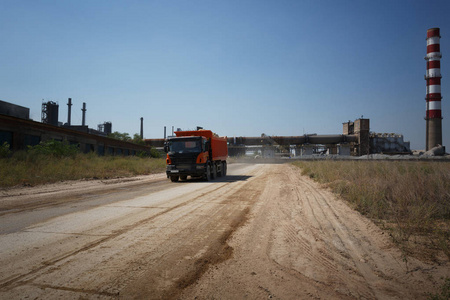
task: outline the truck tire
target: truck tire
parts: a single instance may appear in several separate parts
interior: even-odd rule
[[[211,175],[211,179],[213,180],[217,178],[217,170],[216,165],[214,162],[212,165]]]
[[[187,175],[180,175],[179,179],[180,177],[180,180],[185,181],[183,180],[187,180]]]
[[[222,165],[223,167],[222,163],[218,163],[220,164],[216,165],[216,168],[220,169],[220,171],[217,170],[217,177],[221,177],[223,176],[223,172]]]
[[[205,175],[204,176],[204,180],[209,181],[211,180],[211,169],[209,164],[207,164],[206,169]]]
[[[222,176],[225,177],[227,173],[227,164],[225,160],[223,163],[222,161]]]
[[[178,182],[179,178],[179,176],[170,176],[171,181],[174,182]]]

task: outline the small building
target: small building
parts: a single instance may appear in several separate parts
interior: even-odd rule
[[[29,108],[24,107],[10,103],[0,100],[0,114],[1,114],[18,118],[29,120],[30,110]]]

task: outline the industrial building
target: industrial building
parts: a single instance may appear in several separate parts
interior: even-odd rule
[[[394,154],[411,154],[410,143],[409,141],[404,141],[404,137],[400,134],[390,133],[371,133],[369,139],[371,154],[375,153]]]
[[[63,141],[73,145],[77,145],[83,153],[94,152],[100,155],[133,155],[143,152],[149,152],[151,147],[113,139],[107,137],[107,133],[111,133],[112,125],[109,121],[99,125],[99,127],[102,131],[88,128],[84,123],[81,125],[70,125],[70,108],[69,110],[68,123],[64,124],[58,122],[58,104],[54,102],[44,102],[42,106],[42,122],[37,122],[29,119],[29,108],[22,107],[5,101],[0,101],[0,146],[6,142],[10,145],[10,149],[14,151],[27,149],[27,146],[33,146],[38,144],[42,141],[52,140]],[[86,106],[84,103],[83,108],[86,113]],[[71,100],[69,97],[69,103],[71,107]]]

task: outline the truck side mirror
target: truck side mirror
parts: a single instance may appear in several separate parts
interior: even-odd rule
[[[166,152],[166,154],[169,150],[169,148],[167,144],[164,144],[164,152]]]

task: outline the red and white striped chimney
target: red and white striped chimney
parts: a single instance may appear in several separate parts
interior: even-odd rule
[[[441,84],[440,61],[442,56],[440,50],[440,28],[432,28],[427,30],[427,54],[425,58],[427,62],[427,72],[425,76],[426,84],[426,123],[427,130],[426,135],[426,149],[428,150],[438,145],[442,145],[442,132],[441,95]]]

